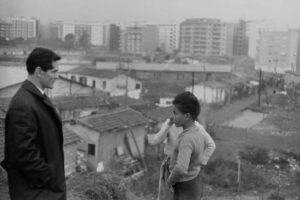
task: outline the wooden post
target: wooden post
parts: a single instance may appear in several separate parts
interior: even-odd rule
[[[260,106],[261,96],[261,88],[262,82],[261,78],[262,72],[260,68],[259,75],[259,80],[258,95],[258,106]]]
[[[132,136],[138,152],[139,156],[142,161],[145,171],[147,171],[147,166],[145,161],[141,153],[140,149],[138,145],[135,137],[133,131],[132,133],[132,129],[127,125],[127,127],[129,130]]]
[[[238,180],[237,178],[238,186],[238,194],[240,195],[241,181],[241,161],[239,157],[238,160]]]

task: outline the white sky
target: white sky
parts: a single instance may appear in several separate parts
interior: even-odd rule
[[[236,22],[240,19],[253,20],[270,20],[281,26],[285,26],[288,28],[300,28],[300,0],[0,0],[0,17],[11,16],[35,17],[43,21],[58,20],[81,20],[85,21],[116,22],[145,21],[156,23],[171,23],[180,22],[187,18],[218,18],[227,22]]]

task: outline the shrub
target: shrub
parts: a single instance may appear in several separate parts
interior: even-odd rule
[[[278,165],[279,165],[281,169],[284,169],[288,167],[289,165],[289,161],[287,159],[280,157],[277,159],[273,159],[272,162],[273,164]]]
[[[261,189],[264,185],[265,185],[266,181],[261,171],[258,169],[250,165],[246,164],[243,164],[241,168],[241,188],[245,190]]]
[[[68,188],[73,191],[74,191],[79,194],[83,195],[87,198],[91,200],[103,199],[112,200],[126,200],[126,190],[124,186],[120,184],[122,180],[123,179],[119,176],[111,172],[98,173],[96,172],[90,172],[88,173],[84,173],[78,174],[68,180]]]
[[[203,181],[207,183],[216,186],[224,188],[232,188],[237,186],[237,163],[230,161],[222,159],[224,158],[220,158],[208,163],[208,165],[204,168]]]
[[[300,152],[297,153],[293,151],[287,150],[289,151],[281,150],[280,152],[285,155],[298,161],[300,161]]]
[[[285,200],[285,197],[279,194],[273,193],[268,197],[268,200]]]
[[[238,179],[238,164],[235,162],[222,159],[224,158],[219,158],[209,163],[204,169],[204,182],[215,186],[224,188],[229,189],[237,188],[238,186],[237,177]],[[248,163],[241,165],[241,189],[246,190],[258,189],[265,185],[266,182],[261,171],[254,166]]]
[[[297,171],[295,174],[295,181],[297,185],[300,185],[300,171]]]
[[[262,148],[254,149],[256,148],[247,148],[249,149],[243,152],[239,152],[240,157],[244,160],[248,161],[253,164],[258,165],[264,165],[268,163],[269,157],[268,151],[266,149]]]

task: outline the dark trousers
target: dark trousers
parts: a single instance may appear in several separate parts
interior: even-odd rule
[[[174,191],[173,200],[199,200],[202,198],[203,194],[203,187],[201,171],[198,176],[195,178],[189,181],[181,182],[177,182],[177,183],[173,185]]]

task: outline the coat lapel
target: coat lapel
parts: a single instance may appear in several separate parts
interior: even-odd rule
[[[23,82],[22,87],[23,88],[27,90],[40,98],[47,106],[51,108],[54,114],[57,119],[57,120],[61,125],[61,119],[59,115],[49,98],[43,95],[37,88],[34,84],[27,80]]]

